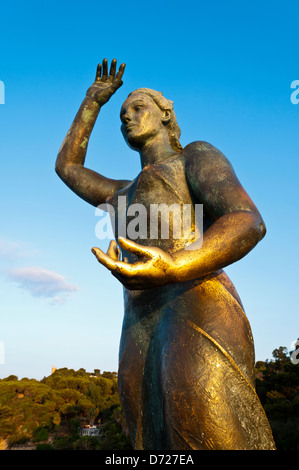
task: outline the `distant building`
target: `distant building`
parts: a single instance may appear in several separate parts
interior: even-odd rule
[[[86,425],[86,426],[80,429],[80,432],[81,436],[94,436],[98,437],[100,433],[100,431],[99,427],[94,425],[95,426]]]
[[[53,366],[52,365],[51,376],[57,369],[57,367]]]

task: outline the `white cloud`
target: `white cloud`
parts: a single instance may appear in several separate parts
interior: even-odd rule
[[[67,281],[67,279],[55,271],[50,271],[41,267],[17,267],[20,261],[29,261],[30,258],[35,257],[39,252],[27,246],[22,242],[18,242],[10,240],[0,239],[0,264],[1,262],[0,274],[6,278],[6,280],[16,283],[19,287],[27,291],[34,297],[46,298],[50,300],[52,304],[62,304],[71,293],[78,290],[77,286]]]
[[[6,270],[6,277],[10,280],[17,283],[22,288],[28,291],[33,297],[42,297],[51,299],[55,303],[63,303],[65,296],[75,291],[79,290],[77,286],[68,282],[65,277],[55,272],[44,269],[40,267],[23,267],[14,269]]]

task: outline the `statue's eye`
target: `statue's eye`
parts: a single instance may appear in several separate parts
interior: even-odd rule
[[[140,105],[136,105],[135,107],[135,111],[138,111],[144,106]]]

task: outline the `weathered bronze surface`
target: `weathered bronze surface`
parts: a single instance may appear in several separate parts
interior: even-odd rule
[[[182,148],[179,142],[180,132],[171,101],[165,99],[162,94],[148,89],[139,89],[130,94],[121,108],[122,133],[129,146],[140,154],[142,170],[133,181],[109,179],[84,167],[88,141],[100,109],[121,85],[125,64],[116,69],[116,60],[112,61],[110,72],[106,58],[98,67],[95,81],[90,88],[59,151],[56,164],[56,170],[61,179],[79,196],[94,206],[107,202],[114,207],[118,218],[118,196],[126,196],[127,209],[136,202],[147,208],[152,204],[203,204],[203,244],[197,249],[187,250],[184,246],[190,242],[187,234],[178,239],[171,236],[176,225],[182,222],[174,218],[169,238],[152,239],[149,233],[137,242],[118,236],[117,230],[106,255],[98,247],[92,250],[97,258],[124,286],[125,311],[119,356],[119,392],[134,448],[159,450],[258,449],[276,449],[267,418],[255,391],[254,350],[251,328],[236,290],[223,268],[245,256],[265,236],[265,225],[256,207],[239,182],[230,163],[224,155],[209,143],[197,141]]]

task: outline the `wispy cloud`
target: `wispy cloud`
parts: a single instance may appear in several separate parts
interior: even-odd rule
[[[23,243],[9,240],[0,239],[0,274],[8,281],[14,282],[21,288],[29,292],[34,297],[46,298],[55,304],[62,304],[71,293],[78,290],[77,286],[69,282],[59,273],[35,266],[19,267],[21,260],[24,265],[24,260],[28,262],[30,258],[35,257],[39,252],[30,248]]]
[[[8,279],[18,284],[22,288],[28,291],[33,297],[42,297],[50,299],[55,303],[63,303],[65,299],[65,296],[74,291],[78,290],[77,286],[68,282],[65,277],[55,272],[44,269],[40,267],[25,267],[21,268],[6,270],[6,275]]]

